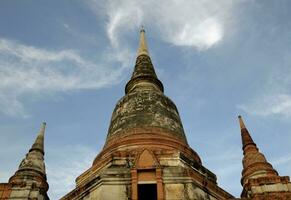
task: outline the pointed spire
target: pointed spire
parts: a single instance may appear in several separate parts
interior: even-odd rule
[[[243,149],[248,145],[250,144],[256,146],[256,145],[253,140],[248,131],[241,116],[238,116],[241,132],[242,143],[242,147]]]
[[[145,55],[149,56],[148,48],[147,45],[145,37],[145,30],[143,26],[142,27],[140,31],[140,40],[139,45],[138,52],[137,56],[141,55]]]
[[[9,183],[15,184],[35,182],[40,185],[41,191],[43,191],[47,197],[46,192],[48,189],[48,183],[47,183],[45,166],[44,157],[44,135],[46,123],[42,123],[39,133],[36,138],[36,139],[31,148],[19,165],[18,169],[13,176],[9,179]]]
[[[40,129],[39,133],[35,141],[30,150],[30,152],[34,150],[38,150],[42,152],[44,155],[44,136],[46,124],[47,123],[43,122]]]
[[[276,176],[279,174],[274,170],[272,166],[266,159],[264,155],[260,152],[247,129],[241,116],[239,116],[238,115],[241,132],[242,143],[243,155],[244,153],[243,160],[243,167],[241,183],[244,188],[242,195],[245,195],[246,188],[246,184],[248,183],[250,179],[255,179],[259,177]]]
[[[241,129],[242,129],[246,128],[242,118],[240,115],[238,116]]]
[[[258,197],[258,199],[265,199],[265,194],[268,194],[270,192],[277,192],[285,196],[287,186],[285,187],[282,186],[278,187],[278,185],[283,185],[283,184],[287,185],[289,182],[289,177],[280,177],[278,173],[269,162],[268,162],[263,153],[260,152],[250,135],[247,129],[241,116],[238,116],[241,130],[242,141],[243,147],[243,157],[242,161],[243,167],[241,181],[243,188],[241,195],[242,198],[253,199],[253,197]]]
[[[137,53],[136,63],[135,66],[134,71],[131,78],[127,84],[125,88],[125,92],[126,94],[137,90],[154,90],[158,92],[163,92],[164,88],[163,89],[163,85],[159,79],[158,79],[149,55],[148,49],[145,37],[145,31],[143,27],[140,31],[140,41]]]
[[[26,157],[24,158],[19,166],[19,170],[32,170],[30,169],[36,170],[40,172],[45,175],[45,171],[44,154],[44,136],[46,123],[44,121],[41,126],[40,130],[35,140],[35,141],[29,151],[26,155]]]

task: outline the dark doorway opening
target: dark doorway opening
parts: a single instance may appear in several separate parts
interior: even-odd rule
[[[157,200],[157,185],[155,184],[138,184],[138,200]]]

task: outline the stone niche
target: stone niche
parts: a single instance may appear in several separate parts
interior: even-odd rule
[[[164,199],[164,194],[162,180],[162,173],[158,160],[153,153],[153,152],[147,149],[145,149],[141,151],[141,152],[137,157],[135,162],[135,166],[131,169],[132,185],[131,184],[132,190],[132,200],[142,199],[140,200],[146,199],[145,197],[153,199],[153,200],[158,199]]]

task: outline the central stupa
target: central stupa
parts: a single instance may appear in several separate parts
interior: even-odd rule
[[[164,95],[164,88],[162,83],[158,78],[155,72],[149,53],[145,37],[145,30],[141,28],[140,35],[140,41],[134,71],[131,78],[125,86],[125,96],[119,100],[113,112],[105,144],[102,151],[97,156],[94,161],[92,167],[79,176],[76,180],[76,188],[61,199],[64,200],[87,199],[123,200],[130,199],[134,200],[175,199],[218,199],[220,200],[234,198],[230,194],[226,192],[217,185],[215,175],[203,166],[200,158],[196,152],[188,145],[180,117],[177,109],[175,105],[169,98]]]

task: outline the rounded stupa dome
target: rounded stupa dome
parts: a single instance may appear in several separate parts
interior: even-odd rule
[[[174,103],[167,97],[163,93],[159,91],[143,89],[138,89],[133,92],[128,93],[124,97],[120,99],[115,108],[113,112],[107,138],[109,141],[112,137],[117,136],[121,133],[125,132],[125,130],[136,128],[143,128],[153,127],[163,129],[170,134],[171,134],[186,143],[187,143],[182,124],[179,116],[178,111]]]

